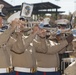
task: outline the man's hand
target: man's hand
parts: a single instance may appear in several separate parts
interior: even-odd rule
[[[15,27],[19,25],[19,19],[16,19],[12,21],[11,24],[12,27]]]
[[[12,21],[11,24],[12,27],[15,28],[17,27],[16,32],[19,32],[23,30],[25,23],[26,22],[19,19],[16,19]]]

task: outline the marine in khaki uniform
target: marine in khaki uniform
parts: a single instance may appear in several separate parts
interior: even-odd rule
[[[15,29],[16,28],[16,24],[14,27],[14,25],[12,26],[8,29],[5,31],[0,33],[0,75],[8,75],[9,71],[10,63],[10,57],[8,51],[9,53],[8,49],[9,51],[9,47],[7,45],[8,39],[9,41],[10,36]],[[1,19],[5,16],[2,12],[2,8],[5,6],[2,4],[0,4],[0,29],[3,25],[2,21],[3,23],[3,19]]]
[[[33,54],[34,52],[32,45],[30,44],[33,40],[37,33],[39,29],[38,30],[38,26],[36,26],[33,28],[33,32],[26,38],[27,37],[23,34],[26,32],[23,32],[27,30],[25,29],[24,28],[24,24],[22,24],[26,21],[25,20],[24,18],[20,18],[19,23],[20,25],[18,29],[16,30],[15,31],[11,36],[9,43],[9,45],[12,41],[11,49],[12,61],[12,65],[14,68],[14,72],[11,73],[11,75],[17,75],[15,74],[24,75],[31,75],[35,73],[33,73],[34,71],[34,67],[36,67],[34,56]],[[15,24],[16,22],[14,19],[13,23]],[[13,16],[13,17],[17,17],[15,16],[17,15]],[[18,11],[17,14],[19,14]],[[31,49],[32,52],[30,52]]]
[[[73,37],[73,36],[70,31],[71,31],[71,26],[69,20],[66,19],[60,19],[55,21],[56,24],[57,24],[58,28],[57,34],[59,38],[61,37],[63,40],[64,38],[69,37],[68,39],[72,39],[70,38],[71,35]],[[63,59],[69,58],[70,54],[69,52],[73,51],[73,46],[72,46],[72,42],[69,43],[65,48],[64,48],[59,52],[59,56],[60,56],[60,69],[62,71],[63,74],[63,71],[64,71],[64,66],[65,66],[65,69],[68,66],[68,63],[67,62],[65,62],[65,65],[62,62]],[[62,41],[61,39],[60,41]],[[68,31],[69,31],[69,32]],[[59,32],[60,32],[60,33]],[[68,33],[67,32],[68,32]],[[61,69],[62,69],[62,70]]]
[[[36,37],[33,42],[33,44],[36,54],[37,67],[37,71],[36,75],[60,75],[60,72],[58,72],[59,66],[59,54],[58,56],[59,51],[61,51],[64,47],[68,45],[68,42],[65,40],[60,41],[62,42],[57,43],[51,40],[46,39],[46,28],[40,26],[40,30],[38,31],[40,31],[38,35]]]
[[[76,27],[75,27],[71,30],[74,37],[73,41],[72,42],[73,48],[73,52],[71,53],[71,57],[73,60],[73,62],[64,70],[64,74],[69,75],[76,75]]]
[[[10,58],[9,54],[10,46],[8,43],[9,39],[11,35],[14,31],[16,27],[16,25],[14,26],[15,25],[12,26],[1,34],[0,35],[0,61],[1,59],[0,64],[0,74],[2,75],[2,72],[4,75],[4,73],[8,75],[7,73],[9,72],[10,62]]]
[[[72,20],[72,26],[73,28],[70,32],[73,34],[74,38],[72,42],[73,48],[73,52],[71,53],[71,57],[75,60],[64,70],[64,74],[67,75],[76,75],[76,22],[75,24],[76,11],[73,13]]]
[[[34,59],[34,56],[33,53],[34,53],[34,51],[32,45],[30,44],[34,38],[36,34],[36,31],[34,33],[31,33],[31,35],[29,35],[27,38],[25,38],[26,36],[23,35],[21,36],[23,38],[21,39],[23,41],[23,44],[24,44],[24,48],[21,49],[25,51],[20,53],[15,52],[16,48],[12,49],[12,64],[14,68],[14,71],[16,71],[16,74],[23,75],[27,74],[28,75],[34,74],[34,69],[36,67],[36,64],[35,64],[35,59]],[[20,36],[20,33],[17,34]],[[28,46],[25,45],[28,44]],[[30,51],[32,51],[31,53]],[[14,38],[17,39],[17,38]],[[17,50],[18,50],[18,47]],[[28,39],[29,39],[29,40]],[[28,43],[29,43],[29,44]]]

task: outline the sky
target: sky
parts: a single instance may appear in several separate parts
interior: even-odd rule
[[[35,3],[46,2],[50,2],[57,5],[61,7],[59,10],[60,11],[65,11],[64,15],[65,14],[69,14],[69,12],[73,13],[76,9],[76,0],[4,0],[7,2],[13,5],[13,6],[20,5],[24,2],[28,3],[32,4],[30,3]]]

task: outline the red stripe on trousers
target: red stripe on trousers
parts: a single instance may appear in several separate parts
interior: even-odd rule
[[[46,73],[45,71],[43,75],[46,75]]]
[[[16,75],[19,75],[19,72],[16,71]]]

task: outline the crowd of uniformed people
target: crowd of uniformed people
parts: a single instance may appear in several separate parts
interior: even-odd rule
[[[50,22],[50,20],[49,16],[45,17],[46,18],[40,17],[40,18],[37,22],[31,22],[27,21],[27,18],[21,17],[15,17],[20,14],[18,12],[14,13],[16,15],[13,15],[14,18],[10,20],[10,17],[8,20],[10,21],[9,25],[5,26],[3,24],[3,19],[4,15],[1,10],[0,13],[0,75],[60,75],[64,74],[69,75],[76,75],[76,62],[75,60],[68,65],[67,64],[66,62],[65,66],[67,68],[65,68],[63,73],[61,67],[63,67],[62,60],[63,57],[68,58],[70,58],[71,55],[73,59],[74,58],[76,57],[76,30],[74,26],[73,29],[70,23],[67,19],[60,19],[53,22],[57,25],[56,26],[55,28],[52,28],[52,27],[49,22]],[[33,27],[28,27],[30,22],[31,23],[32,23]],[[5,29],[2,29],[3,28]]]

